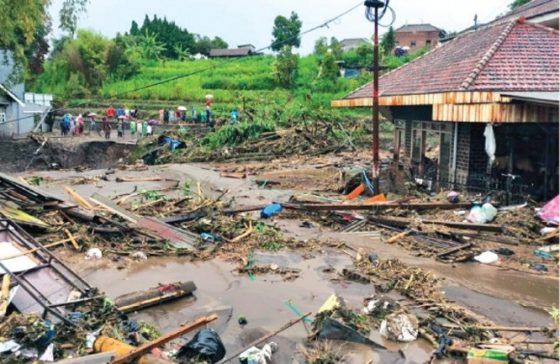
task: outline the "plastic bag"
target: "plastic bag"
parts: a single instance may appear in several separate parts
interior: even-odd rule
[[[202,360],[210,361],[211,363],[215,363],[224,358],[226,351],[224,346],[218,334],[213,329],[200,329],[195,335],[192,340],[179,349],[177,356],[179,358],[195,358]]]
[[[281,212],[282,210],[282,205],[276,203],[272,203],[264,208],[261,212],[261,218],[269,218]]]
[[[245,364],[267,364],[271,359],[273,353],[277,350],[278,346],[275,342],[271,342],[265,345],[264,345],[262,349],[258,349],[258,348],[254,346],[248,349],[239,356],[240,363]]]
[[[418,321],[415,315],[402,313],[400,314],[392,314],[387,316],[382,322],[379,330],[382,336],[394,341],[407,342],[416,340],[418,333]]]
[[[560,221],[560,194],[553,199],[547,203],[539,210],[538,215],[542,220],[550,224],[559,225]]]
[[[473,259],[481,263],[488,264],[494,263],[498,261],[499,258],[497,254],[493,252],[489,251],[486,251],[481,254],[477,256],[476,255]]]

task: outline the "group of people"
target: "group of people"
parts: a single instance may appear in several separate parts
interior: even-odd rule
[[[134,119],[138,118],[138,112],[139,112],[137,107],[129,109],[128,108],[118,107],[116,109],[111,105],[106,109],[105,114],[105,116],[109,119]]]
[[[62,119],[60,125],[61,135],[65,136],[70,135],[74,136],[75,135],[79,135],[83,134],[84,130],[84,125],[85,121],[81,113],[76,117],[70,114],[65,114]]]

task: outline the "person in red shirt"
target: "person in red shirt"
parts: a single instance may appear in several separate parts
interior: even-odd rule
[[[107,110],[106,109],[106,114],[107,118],[111,119],[115,118],[116,112],[112,105],[111,104]]]

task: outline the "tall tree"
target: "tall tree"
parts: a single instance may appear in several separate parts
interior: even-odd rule
[[[7,62],[11,57],[15,68],[12,77],[14,80],[21,77],[28,64],[27,55],[31,52],[33,47],[39,40],[41,32],[50,22],[47,9],[50,0],[0,0],[0,39],[0,48],[9,52],[4,54],[5,59],[0,59],[0,62]]]
[[[270,48],[274,51],[278,51],[282,50],[284,46],[294,47],[298,48],[301,42],[300,31],[301,31],[302,23],[297,14],[292,11],[289,18],[280,15],[275,18],[272,34],[273,36],[273,42]]]
[[[298,61],[299,59],[297,54],[293,54],[291,46],[284,46],[278,54],[274,63],[273,64],[273,71],[277,84],[282,87],[287,88],[291,88],[295,86],[295,82],[297,75]]]
[[[131,24],[130,33],[131,35],[136,36],[140,34],[140,30],[139,29],[138,24],[137,22],[133,20]]]
[[[7,51],[6,56],[12,59],[14,66],[13,79],[20,79],[25,75],[25,71],[36,72],[41,69],[48,47],[47,37],[51,28],[51,18],[48,10],[51,0],[0,0],[0,48]],[[65,30],[74,29],[76,24],[79,13],[84,11],[88,0],[64,0],[62,9],[59,14],[61,19],[61,28]],[[27,67],[32,67],[31,71]],[[5,59],[0,61],[4,63]]]
[[[388,30],[383,36],[381,42],[381,46],[383,50],[383,51],[386,55],[391,53],[395,47],[396,45],[396,41],[394,29],[391,25]]]
[[[513,10],[525,4],[530,2],[532,0],[514,0],[509,6],[510,9]]]
[[[77,30],[78,19],[80,14],[86,11],[86,7],[89,1],[90,0],[64,0],[62,7],[59,14],[60,22],[60,28],[65,31],[69,33],[72,38]]]

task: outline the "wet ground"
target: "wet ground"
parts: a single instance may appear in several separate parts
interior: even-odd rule
[[[327,251],[308,257],[297,253],[257,254],[257,263],[272,263],[302,270],[298,279],[285,282],[280,275],[270,274],[251,277],[232,273],[236,266],[217,259],[195,264],[184,258],[151,258],[146,262],[135,263],[127,269],[120,270],[111,262],[105,259],[83,265],[83,257],[71,256],[70,263],[84,274],[87,281],[105,291],[111,299],[122,294],[155,286],[159,283],[193,280],[198,288],[193,299],[187,299],[145,310],[134,316],[153,323],[164,331],[174,328],[180,323],[214,311],[221,317],[213,326],[218,330],[230,353],[259,336],[264,330],[273,331],[296,317],[298,313],[313,312],[334,292],[339,293],[353,307],[361,307],[362,299],[375,292],[373,286],[341,280],[336,275],[323,271],[329,266],[339,272],[351,263],[350,257],[338,251]],[[311,228],[299,227],[298,221],[277,218],[274,223],[288,235],[303,239],[339,239],[354,248],[364,248],[367,252],[376,253],[383,259],[397,257],[406,263],[427,269],[444,278],[443,289],[450,299],[501,325],[520,326],[542,326],[551,324],[549,316],[542,310],[558,304],[558,280],[474,263],[451,265],[436,262],[432,259],[416,257],[397,246],[387,245],[375,239],[337,232],[315,226]],[[188,180],[193,187],[198,180],[205,193],[216,196],[225,190],[230,190],[225,198],[234,197],[236,205],[249,205],[288,200],[295,191],[258,188],[254,178],[240,179],[222,177],[206,165],[183,164],[152,167],[147,171],[119,171],[107,181],[100,180],[92,184],[80,184],[71,186],[80,194],[88,196],[96,192],[106,196],[112,196],[137,190],[169,187]],[[430,357],[431,347],[424,341],[418,339],[415,343],[400,345],[384,342],[393,352],[378,353],[359,345],[344,345],[348,361],[355,363],[378,363],[405,362],[395,351],[401,348],[410,362],[422,363]],[[44,177],[46,182],[40,187],[62,198],[67,198],[61,186],[77,177],[97,177],[105,174],[105,169],[77,173],[73,171],[32,173]],[[292,363],[297,346],[306,335],[304,325],[298,324],[275,339],[282,349],[275,356],[275,363]],[[168,181],[115,183],[114,176],[157,176],[164,176]],[[240,315],[247,317],[248,325],[242,327],[236,322]],[[374,334],[373,339],[382,342],[380,336]]]

